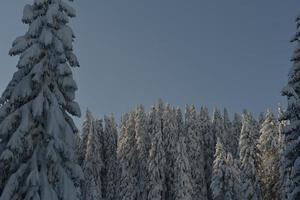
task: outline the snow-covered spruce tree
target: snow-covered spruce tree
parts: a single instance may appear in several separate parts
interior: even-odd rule
[[[135,139],[135,115],[137,115],[133,112],[131,112],[128,121],[124,124],[126,125],[124,134],[122,137],[122,139],[118,145],[118,161],[121,168],[120,180],[119,187],[119,194],[120,200],[133,200],[138,199],[138,189],[137,185],[138,181],[137,177],[138,167],[138,161],[136,144]]]
[[[175,190],[174,192],[175,186],[174,180],[175,174],[174,168],[176,157],[176,151],[178,128],[175,109],[173,108],[168,104],[167,106],[166,104],[165,110],[163,114],[163,121],[164,125],[163,126],[163,141],[166,159],[166,169],[165,173],[166,183],[166,197],[165,195],[166,200],[170,200],[174,199]]]
[[[193,190],[192,199],[206,199],[207,197],[205,174],[204,167],[205,169],[204,150],[204,138],[199,129],[200,126],[195,106],[186,106],[185,125],[185,133],[187,148],[187,152],[190,164],[192,169],[193,169],[191,173]]]
[[[273,114],[269,110],[264,118],[266,120],[263,122],[260,130],[261,134],[258,143],[258,149],[260,153],[260,169],[259,171],[261,187],[263,192],[262,194],[262,198],[268,200],[273,200],[280,199],[279,174],[280,176],[279,166],[279,162],[280,158],[279,151],[280,151],[278,142],[279,134],[277,123],[275,118]]]
[[[203,134],[204,140],[204,148],[205,168],[204,166],[205,174],[205,178],[207,187],[207,193],[208,199],[212,199],[212,197],[210,187],[211,179],[212,169],[214,158],[215,147],[216,139],[214,134],[213,133],[212,129],[212,125],[208,110],[206,107],[201,107],[200,113],[198,118],[199,122],[199,131],[202,136]]]
[[[234,135],[233,134],[232,123],[229,116],[227,109],[225,107],[223,116],[224,132],[224,139],[223,144],[225,148],[228,151],[232,153],[235,150],[233,149],[237,146],[233,146]]]
[[[212,179],[211,188],[213,195],[213,199],[216,200],[238,200],[240,199],[239,192],[239,183],[240,185],[239,171],[231,154],[231,153],[226,154],[226,152],[220,140],[218,138],[218,141],[216,145],[216,149],[215,158],[213,166]]]
[[[104,167],[104,163],[102,157],[100,153],[102,149],[101,138],[101,133],[99,129],[102,125],[102,121],[97,120],[92,122],[92,128],[93,130],[88,134],[87,147],[85,157],[83,164],[83,169],[85,177],[85,180],[83,188],[83,199],[88,200],[102,200],[102,191],[103,183],[101,178],[101,174]]]
[[[263,124],[265,121],[266,114],[263,112],[261,112],[258,117],[258,120],[257,121],[259,125],[260,130],[261,129]]]
[[[118,139],[118,147],[120,143],[121,144],[122,144],[124,139],[125,139],[126,135],[125,132],[126,134],[127,121],[128,123],[130,114],[128,113],[124,113],[123,115],[122,113],[121,120],[119,127],[120,129]]]
[[[150,138],[150,149],[151,147],[151,141],[154,137],[154,135],[151,135],[154,133],[153,129],[154,131],[156,124],[155,126],[156,120],[156,110],[155,106],[151,106],[150,110],[147,114],[147,131]]]
[[[118,168],[117,151],[117,143],[118,137],[117,126],[115,122],[115,120],[113,116],[105,116],[104,119],[104,123],[105,125],[104,130],[105,140],[103,145],[104,153],[103,160],[104,158],[105,171],[105,175],[103,178],[105,183],[104,186],[104,192],[105,194],[103,195],[106,200],[113,200],[117,199],[117,193],[116,189],[117,189]]]
[[[257,124],[250,113],[246,112],[243,116],[243,123],[239,142],[240,156],[239,154],[240,160],[241,175],[242,185],[241,192],[243,195],[242,199],[250,199],[254,200],[256,199],[260,199],[260,188],[257,170],[258,170],[259,160],[257,153],[257,143],[256,139],[257,131]]]
[[[80,145],[77,149],[77,151],[78,163],[82,166],[85,156],[87,147],[88,135],[93,132],[93,123],[94,119],[92,113],[87,109],[82,127],[82,129],[80,141]]]
[[[146,189],[147,183],[147,163],[149,155],[149,142],[151,145],[150,139],[148,135],[147,118],[144,109],[144,107],[140,105],[137,109],[136,113],[135,122],[136,120],[135,129],[136,134],[135,136],[138,155],[138,172],[137,176],[138,182],[138,199],[147,199],[147,187]]]
[[[223,144],[226,139],[224,136],[224,126],[223,119],[221,113],[219,109],[215,108],[213,114],[212,125],[212,129],[215,136],[215,137],[220,139]],[[214,147],[216,144],[215,142]]]
[[[129,113],[123,113],[121,117],[119,128],[119,132],[117,144],[117,160],[118,164],[117,175],[117,189],[116,187],[117,193],[117,198],[118,200],[120,199],[119,196],[120,191],[119,186],[121,183],[121,178],[122,170],[123,170],[121,165],[120,162],[121,158],[120,153],[121,148],[125,148],[124,147],[126,140],[127,137],[126,132],[129,119]]]
[[[234,117],[232,124],[232,135],[233,135],[231,143],[231,151],[234,158],[238,158],[239,156],[239,147],[238,149],[239,144],[239,140],[242,127],[242,118],[240,114],[236,113],[235,112]]]
[[[159,99],[156,105],[155,104],[156,116],[160,122],[161,127],[160,128],[162,131],[163,129],[163,116],[165,108],[165,104],[162,99]],[[162,133],[163,135],[163,132]]]
[[[285,181],[284,186],[282,193],[282,199],[300,199],[300,137],[299,133],[300,127],[300,103],[299,98],[300,92],[299,85],[300,81],[299,77],[300,65],[300,37],[300,32],[299,28],[300,20],[300,13],[296,18],[297,28],[297,32],[291,41],[291,42],[296,43],[296,47],[293,54],[291,61],[293,62],[293,67],[290,69],[287,86],[282,90],[282,95],[287,97],[288,103],[286,112],[282,115],[281,120],[286,120],[290,123],[283,129],[283,133],[285,136],[285,145],[283,154],[284,158],[283,166]]]
[[[174,165],[175,169],[175,173],[176,175],[174,180],[175,184],[174,183],[175,188],[174,193],[174,200],[192,200],[193,186],[192,187],[191,173],[191,169],[190,164],[186,150],[186,146],[184,136],[181,134],[177,143],[177,157]]]
[[[289,186],[289,180],[288,173],[285,173],[285,167],[284,169],[285,164],[285,160],[284,153],[286,145],[285,135],[283,133],[284,128],[288,125],[287,121],[286,120],[282,120],[282,117],[285,111],[283,109],[281,105],[279,105],[278,108],[278,118],[279,120],[277,121],[278,125],[279,139],[278,138],[279,149],[280,161],[279,165],[280,177],[280,195],[281,199],[286,199],[284,191],[288,190]]]
[[[176,125],[176,131],[175,138],[174,138],[177,143],[179,142],[180,136],[185,136],[184,130],[185,131],[184,125],[186,124],[184,124],[183,115],[181,110],[179,107],[175,109]],[[176,147],[177,149],[177,144]]]
[[[215,158],[213,164],[212,178],[211,185],[212,194],[214,200],[223,200],[225,191],[224,192],[225,185],[224,187],[225,182],[224,181],[224,177],[226,158],[226,153],[224,148],[219,138],[218,137],[217,141],[215,153]]]
[[[284,110],[282,106],[280,104],[278,107],[278,121],[277,119],[278,126],[277,124],[278,128],[279,136],[278,140],[280,152],[280,153],[281,158],[284,150],[285,144],[285,135],[283,134],[283,130],[288,124],[286,120],[281,120],[282,117],[285,111]]]
[[[161,130],[161,122],[160,117],[156,115],[154,118],[154,125],[152,131],[154,132],[150,135],[153,135],[151,147],[149,155],[148,166],[148,181],[149,179],[148,186],[148,200],[161,200],[165,199],[166,187],[165,181],[166,159]]]
[[[233,158],[232,154],[229,152],[228,154],[227,152],[226,163],[226,167],[227,171],[225,173],[225,183],[226,188],[225,191],[226,191],[225,195],[225,199],[232,200],[239,200],[241,199],[241,195],[240,190],[241,192],[241,187],[240,183],[241,183],[240,175],[241,175],[239,167],[239,161]]]
[[[74,134],[77,130],[69,114],[77,116],[81,116],[79,105],[74,101],[77,88],[70,67],[80,66],[74,53],[72,44],[74,36],[72,29],[67,25],[69,18],[75,16],[75,10],[64,0],[34,0],[34,4],[25,6],[22,21],[29,26],[28,31],[13,42],[13,46],[10,51],[9,55],[20,55],[20,59],[17,65],[18,69],[2,95],[0,99],[0,137],[5,150],[0,154],[1,171],[6,171],[5,175],[1,174],[0,181],[3,185],[0,189],[1,200],[21,199],[74,200],[78,199],[76,188],[83,175],[80,167],[75,163],[74,142]]]

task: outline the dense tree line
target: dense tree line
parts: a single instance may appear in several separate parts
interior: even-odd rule
[[[226,109],[222,112],[215,108],[211,117],[206,107],[202,107],[199,111],[192,105],[187,105],[183,114],[180,108],[176,108],[161,101],[152,107],[147,113],[143,106],[138,106],[134,111],[124,114],[118,127],[113,117],[105,117],[105,121],[94,119],[90,111],[87,111],[77,146],[78,157],[81,162],[86,182],[82,184],[84,199],[118,199],[122,200],[155,199],[164,200],[185,199],[189,200],[206,199],[226,200],[253,199],[280,199],[281,179],[280,165],[282,157],[283,140],[280,133],[286,124],[278,120],[272,112],[268,111],[261,117],[255,119],[250,112],[245,110],[242,115],[236,113],[231,117]],[[282,114],[281,107],[278,116]]]

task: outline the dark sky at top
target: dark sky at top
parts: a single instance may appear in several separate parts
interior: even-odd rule
[[[147,107],[154,103],[159,97],[169,103],[182,107],[186,104],[194,104],[198,107],[205,105],[211,109],[216,106],[221,108],[226,107],[232,112],[241,112],[245,107],[256,115],[260,112],[270,108],[274,110],[279,102],[285,104],[285,99],[280,96],[280,91],[287,81],[287,75],[291,64],[289,60],[293,50],[293,45],[288,42],[295,32],[295,17],[300,10],[300,3],[296,0],[189,0],[108,0],[76,0],[73,4],[77,10],[77,18],[72,19],[72,26],[76,34],[75,49],[81,64],[81,68],[74,71],[74,75],[79,87],[77,99],[84,111],[88,106],[97,117],[107,114],[114,113],[118,119],[120,114],[134,108],[138,104],[143,104]],[[25,3],[31,3],[31,0],[0,0],[0,22],[1,26],[0,37],[0,91],[4,89],[16,68],[18,57],[8,57],[8,51],[15,37],[25,33],[27,27],[21,23],[22,10]]]

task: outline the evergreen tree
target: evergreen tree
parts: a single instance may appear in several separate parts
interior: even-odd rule
[[[218,110],[220,109],[215,108],[213,114],[212,129],[215,136],[215,138],[219,138],[223,144],[226,139],[224,133],[224,125],[222,116],[220,111]],[[214,147],[216,144],[217,143],[214,143]]]
[[[256,137],[258,131],[257,129],[257,125],[253,118],[251,114],[247,112],[248,113],[244,113],[243,120],[243,124],[241,132],[239,144],[240,154],[240,158],[242,186],[241,190],[243,195],[244,195],[242,199],[249,199],[253,200],[260,199],[260,189],[257,171],[259,163],[259,158],[257,155],[257,144]]]
[[[22,199],[53,199],[75,200],[80,198],[76,189],[83,175],[81,169],[77,164],[74,151],[75,143],[74,134],[77,130],[69,114],[80,117],[80,107],[75,101],[75,93],[77,89],[70,67],[80,66],[74,53],[72,44],[74,37],[72,29],[67,24],[70,18],[75,17],[75,10],[64,0],[57,1],[51,0],[36,1],[31,5],[25,5],[22,21],[29,26],[28,30],[24,35],[17,38],[14,42],[9,55],[20,55],[17,70],[0,99],[0,132],[1,144],[4,148],[0,156],[1,171],[6,171],[0,176],[1,189],[0,187],[1,200]]]
[[[289,186],[289,177],[284,172],[284,165],[285,160],[284,153],[286,145],[285,136],[283,133],[283,129],[287,126],[287,121],[281,119],[284,113],[284,111],[283,109],[279,104],[278,109],[278,127],[279,137],[278,139],[279,147],[280,165],[279,163],[280,179],[280,195],[281,199],[286,199],[285,195],[283,191],[286,191]]]
[[[143,106],[140,106],[137,108],[135,121],[136,121],[135,127],[136,135],[136,143],[138,154],[138,184],[139,193],[138,195],[138,199],[146,199],[147,197],[147,188],[146,190],[147,182],[147,164],[149,153],[149,146],[148,144],[150,139],[148,135],[147,119]]]
[[[291,41],[291,42],[296,43],[296,48],[294,52],[291,60],[293,63],[293,67],[290,69],[287,86],[283,89],[282,94],[287,97],[288,103],[286,112],[282,115],[281,120],[288,120],[290,124],[289,124],[283,129],[283,133],[285,136],[285,145],[283,154],[284,158],[283,167],[283,175],[285,180],[284,187],[282,193],[282,199],[300,199],[300,137],[299,133],[300,127],[300,115],[299,98],[300,90],[298,86],[299,84],[300,54],[299,37],[300,33],[299,28],[300,18],[299,14],[296,19],[297,27],[298,28],[297,32]]]
[[[215,159],[213,165],[212,177],[211,188],[214,200],[223,200],[225,191],[224,190],[224,175],[226,158],[226,154],[223,146],[219,138],[218,137],[217,141],[215,153]]]
[[[176,108],[175,111],[176,124],[176,128],[175,141],[179,142],[180,136],[184,136],[184,122],[182,112],[180,108]],[[177,146],[176,147],[177,149]]]
[[[124,113],[123,115],[122,113],[120,125],[119,128],[120,128],[118,140],[118,147],[119,145],[119,144],[123,143],[123,142],[126,138],[126,131],[127,123],[129,120],[129,118],[130,114],[128,113]]]
[[[226,152],[219,138],[216,147],[215,160],[214,160],[212,176],[211,188],[213,195],[213,199],[216,200],[238,200],[240,199],[239,194],[239,173],[238,169],[237,169],[232,156],[229,152],[226,156]]]
[[[149,156],[148,171],[149,179],[148,177],[149,182],[148,187],[148,200],[160,200],[165,199],[166,190],[165,177],[166,163],[166,159],[162,136],[161,127],[161,120],[157,114],[154,118],[154,126],[152,131],[154,132],[150,135],[154,136],[151,147]]]
[[[232,200],[239,200],[241,199],[241,195],[240,190],[241,192],[241,187],[240,185],[241,181],[240,176],[241,174],[238,163],[238,160],[235,160],[230,152],[228,154],[227,152],[226,163],[226,168],[227,170],[225,174],[225,187],[226,187],[225,191],[226,191],[225,195],[225,199]]]
[[[88,110],[87,109],[84,120],[82,127],[82,131],[80,139],[80,141],[78,137],[77,140],[78,143],[79,141],[79,145],[77,149],[78,159],[78,163],[81,165],[83,165],[83,162],[85,157],[87,146],[88,137],[93,131],[93,123],[94,119],[91,112]]]
[[[188,156],[186,150],[186,145],[184,141],[184,137],[182,134],[179,136],[179,140],[177,143],[177,157],[175,163],[175,175],[176,173],[175,180],[175,195],[174,199],[177,200],[192,200],[193,186],[192,187],[191,174],[191,168],[189,163]]]
[[[119,188],[119,194],[120,200],[134,200],[138,199],[138,192],[137,185],[138,181],[137,177],[138,165],[137,166],[138,161],[136,144],[135,139],[136,136],[135,131],[135,112],[131,112],[128,121],[123,125],[127,126],[123,129],[125,129],[124,135],[122,136],[123,140],[118,145],[118,158],[121,169]]]
[[[104,199],[102,194],[102,190],[104,182],[103,182],[101,178],[102,176],[102,171],[104,167],[104,162],[100,153],[103,147],[102,148],[101,137],[101,133],[99,129],[102,125],[102,121],[93,121],[92,126],[92,132],[88,134],[87,146],[85,158],[83,164],[83,169],[85,177],[85,183],[83,187],[83,199],[88,200],[100,200]]]
[[[224,134],[224,139],[223,144],[226,150],[232,153],[235,150],[233,149],[237,146],[233,146],[233,142],[235,138],[234,137],[232,123],[231,123],[229,115],[227,110],[225,107],[224,112],[223,122],[224,126],[224,131],[223,136]]]
[[[155,107],[156,113],[156,117],[160,122],[160,127],[162,134],[163,135],[164,135],[163,132],[163,116],[165,109],[165,105],[162,99],[159,99]]]
[[[192,178],[193,193],[192,195],[193,199],[206,199],[207,195],[205,175],[204,168],[205,168],[204,153],[204,138],[199,129],[200,127],[196,110],[195,106],[187,106],[186,111],[185,124],[186,132],[186,136],[187,152],[189,160],[192,170],[191,174]]]
[[[178,128],[175,109],[173,108],[168,104],[167,106],[166,104],[165,110],[163,114],[163,124],[164,122],[163,129],[163,141],[166,159],[166,169],[165,173],[166,183],[166,197],[165,195],[166,200],[170,200],[174,199],[175,190],[175,173],[174,168],[176,157],[176,149],[177,141],[178,135],[177,137],[178,132],[177,128]]]
[[[155,106],[151,106],[149,113],[147,115],[147,121],[148,119],[147,127],[148,127],[147,131],[150,138],[150,149],[151,147],[151,141],[154,137],[155,136],[151,134],[155,134],[154,133],[153,129],[154,131],[156,124],[155,126],[156,122],[156,110]]]
[[[258,149],[261,155],[260,173],[261,185],[263,193],[262,194],[262,198],[268,200],[273,200],[280,199],[279,192],[280,187],[279,186],[279,162],[280,158],[279,151],[280,151],[278,141],[279,135],[278,128],[274,114],[269,111],[265,115],[265,120],[262,124],[260,132],[262,132],[258,141]]]
[[[104,196],[106,200],[113,200],[117,199],[117,190],[116,192],[117,186],[118,170],[117,149],[117,143],[118,137],[117,126],[115,122],[115,120],[113,116],[107,117],[109,116],[105,116],[104,119],[104,125],[105,123],[104,132],[103,131],[105,138],[104,145],[104,155],[105,171],[104,180],[105,184],[104,187],[105,187],[104,191],[105,195]]]
[[[201,110],[199,116],[199,131],[202,136],[203,134],[204,140],[204,148],[205,168],[204,166],[205,174],[206,185],[207,191],[207,195],[208,199],[212,199],[212,193],[210,189],[211,179],[212,169],[214,158],[215,147],[216,139],[214,134],[213,133],[212,128],[212,124],[209,115],[208,109],[205,107],[201,107]]]
[[[263,124],[265,121],[266,114],[263,112],[261,112],[258,117],[258,122],[260,130],[261,129]]]
[[[239,147],[238,149],[239,144],[239,140],[242,127],[242,117],[237,113],[234,114],[234,115],[232,131],[233,136],[231,140],[231,147],[232,145],[231,151],[234,158],[238,158],[239,156]]]

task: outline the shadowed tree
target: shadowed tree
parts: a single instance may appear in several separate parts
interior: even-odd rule
[[[75,17],[75,11],[66,0],[34,0],[32,5],[25,5],[22,21],[29,26],[28,31],[14,41],[9,54],[20,56],[16,72],[2,95],[0,99],[0,133],[1,143],[4,148],[0,156],[0,169],[6,173],[0,175],[0,185],[1,200],[41,199],[46,200],[75,200],[80,198],[77,187],[83,176],[81,168],[76,163],[74,148],[76,128],[69,114],[80,117],[80,107],[75,101],[75,93],[77,86],[73,78],[71,68],[79,66],[77,59],[73,52],[73,45],[74,33],[68,23],[70,18]]]
[[[299,41],[300,31],[299,27],[300,21],[300,15],[298,15],[296,19],[297,27],[297,31],[291,42],[296,43],[296,48],[293,54],[291,61],[293,62],[293,66],[290,70],[288,78],[288,83],[282,91],[282,95],[287,96],[288,104],[286,112],[281,116],[281,120],[286,120],[290,123],[283,129],[283,133],[285,137],[284,151],[283,154],[284,159],[283,166],[284,185],[282,193],[282,199],[300,199],[300,137],[299,133],[300,129],[300,104],[299,100],[300,90],[299,86],[300,80],[300,50]]]

